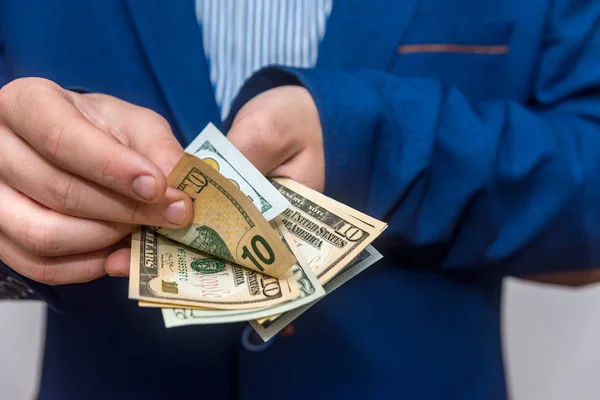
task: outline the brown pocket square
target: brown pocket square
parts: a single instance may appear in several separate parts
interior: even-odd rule
[[[509,46],[505,45],[470,45],[448,44],[412,44],[410,45],[400,45],[397,49],[398,53],[403,54],[430,53],[456,53],[471,54],[494,55],[501,55],[509,53]]]

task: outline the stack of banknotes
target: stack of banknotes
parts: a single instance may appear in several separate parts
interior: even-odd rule
[[[209,124],[187,148],[185,154],[168,177],[168,184],[183,191],[192,198],[194,206],[194,221],[189,227],[177,230],[145,225],[132,235],[129,298],[138,300],[140,306],[160,308],[167,328],[189,325],[226,323],[248,321],[266,342],[319,300],[383,257],[370,244],[386,228],[386,224],[286,178],[267,179],[238,151],[216,127]]]

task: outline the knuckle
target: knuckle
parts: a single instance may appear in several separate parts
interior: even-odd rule
[[[154,111],[149,109],[143,109],[147,116],[147,120],[152,123],[155,127],[155,129],[160,130],[170,130],[170,125],[166,119],[161,115]]]
[[[46,127],[47,128],[40,133],[40,138],[42,142],[42,146],[45,151],[45,155],[49,160],[60,168],[64,168],[64,161],[61,161],[60,153],[61,151],[61,142],[67,129],[67,124],[63,121],[59,121],[53,123]]]
[[[50,258],[28,254],[21,254],[19,249],[17,252],[12,251],[10,257],[2,251],[0,254],[0,260],[8,265],[13,269],[23,275],[35,281],[50,285],[58,284],[57,268]],[[42,242],[36,241],[36,245]],[[38,240],[39,236],[35,238]],[[11,243],[9,238],[9,244]]]
[[[2,105],[2,110],[9,112],[13,112],[17,106],[27,106],[31,97],[39,95],[40,91],[45,90],[63,90],[60,86],[53,82],[47,79],[35,77],[27,77],[25,78],[19,78],[6,83],[0,90],[0,105]]]
[[[268,127],[269,126],[264,125],[260,125],[255,129],[251,138],[251,143],[254,147],[261,148],[267,147],[273,134],[273,130]]]
[[[8,173],[12,170],[13,165],[9,162],[8,157],[6,157],[3,153],[0,157],[0,177],[6,177]],[[7,139],[7,136],[11,134],[6,130],[0,127],[0,150],[4,149],[5,144],[1,144]]]
[[[41,238],[40,231],[38,228],[38,222],[31,222],[24,230],[23,238],[24,246],[28,251],[37,256],[43,255],[43,251],[41,249],[41,243],[43,242],[43,238]]]
[[[285,131],[277,119],[269,113],[258,113],[248,117],[248,132],[252,133],[247,137],[252,147],[259,148],[271,147],[286,143],[286,136]]]
[[[85,271],[85,276],[79,281],[82,283],[86,283],[94,280],[98,278],[97,265],[98,261],[93,259],[91,260],[86,260],[84,269]]]
[[[249,150],[255,148],[259,148],[264,141],[264,137],[261,133],[261,129],[254,124],[245,123],[234,125],[233,126],[230,133],[227,138],[244,154]]]
[[[160,138],[164,137],[166,132],[170,133],[171,129],[170,125],[166,119],[156,112],[150,109],[139,107],[137,107],[133,116],[128,122],[128,129],[126,130],[132,138],[135,138],[136,134],[142,134],[146,137],[150,136]]]
[[[54,82],[48,79],[39,77],[25,77],[15,79],[5,84],[0,90],[2,91],[19,90],[32,88],[38,90],[41,88],[45,88],[55,90],[63,90],[60,86]]]
[[[38,268],[41,270],[41,278],[40,282],[49,285],[55,285],[59,283],[57,273],[57,269],[55,265],[47,258],[41,258],[38,264]]]
[[[127,222],[130,224],[138,224],[142,222],[145,218],[145,209],[144,205],[140,202],[135,201],[130,208],[130,211]]]
[[[52,224],[37,221],[30,223],[24,233],[24,237],[25,247],[34,255],[40,257],[52,256],[57,254],[61,251],[60,241]]]
[[[17,105],[21,100],[24,90],[22,82],[19,82],[19,80],[15,80],[5,85],[0,91],[0,110],[3,116],[14,115],[17,109]]]
[[[31,86],[45,87],[55,89],[60,89],[60,86],[48,79],[39,77],[25,77],[21,78],[17,78],[5,84],[2,88],[2,90],[16,88],[21,87],[33,87]]]
[[[165,126],[169,126],[165,118],[156,112],[148,108],[138,107],[136,111],[137,119],[145,123],[154,125],[158,128],[164,128]]]
[[[268,127],[259,128],[255,131],[250,144],[255,153],[273,154],[277,154],[284,148],[289,146],[285,139],[280,131],[276,129],[272,129]]]
[[[58,283],[57,276],[57,270],[56,265],[52,263],[50,259],[43,257],[39,257],[35,262],[31,272],[31,279],[44,284],[50,285],[54,285]]]
[[[20,78],[10,82],[0,89],[0,115],[5,120],[15,120],[21,116],[21,114],[30,112],[30,110],[45,106],[44,103],[52,98],[47,96],[53,94],[63,94],[64,90],[57,84],[49,80],[42,78]],[[39,139],[42,144],[41,152],[52,161],[56,161],[58,152],[61,150],[61,140],[65,132],[67,127],[66,123],[61,121],[49,124],[39,132]]]
[[[0,100],[3,104],[7,101],[11,101],[22,93],[24,89],[28,88],[32,84],[31,80],[36,78],[19,78],[6,83],[0,90]]]
[[[118,160],[114,153],[109,153],[101,157],[96,168],[100,177],[104,181],[113,181],[119,179],[119,176],[115,176],[115,172],[120,172],[115,170],[114,166],[119,164]]]
[[[49,207],[64,214],[74,215],[78,215],[80,211],[82,187],[81,182],[77,181],[73,175],[60,173],[53,179],[49,179],[46,188],[47,197],[49,198]]]

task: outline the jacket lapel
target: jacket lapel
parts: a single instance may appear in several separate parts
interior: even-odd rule
[[[325,36],[320,46],[317,67],[332,68],[371,68],[378,69],[387,68],[392,60],[396,56],[397,48],[401,41],[416,8],[418,0],[340,0],[334,2],[332,12],[328,21]]]
[[[162,0],[126,0],[142,45],[146,53],[151,69],[164,96],[177,127],[185,147],[210,121],[220,128],[221,122],[220,113],[214,98],[214,90],[210,81],[208,64],[203,49],[202,33],[196,18],[193,0],[166,1]]]
[[[209,121],[221,128],[220,112],[214,98],[214,90],[210,81],[208,63],[204,53],[201,29],[196,19],[193,0],[166,1],[162,0],[126,0],[151,68],[167,102],[175,122],[185,144],[189,143]],[[320,46],[317,68],[386,68],[394,57],[419,0],[392,1],[388,0],[341,0],[335,2],[327,26],[325,36]]]

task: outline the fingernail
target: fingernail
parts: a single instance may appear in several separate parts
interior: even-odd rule
[[[138,177],[134,180],[132,184],[132,188],[135,194],[143,199],[150,200],[154,199],[157,193],[156,182],[154,176],[144,175]]]
[[[172,203],[165,211],[163,215],[166,220],[170,223],[174,225],[182,225],[185,220],[187,214],[186,210],[186,206],[184,200],[179,200]]]
[[[127,277],[128,275],[124,273],[118,272],[114,272],[116,273],[110,273],[109,276],[114,277]]]

